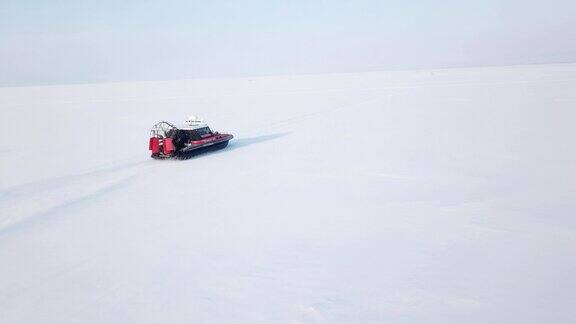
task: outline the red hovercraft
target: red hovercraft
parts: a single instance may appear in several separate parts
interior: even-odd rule
[[[166,159],[170,158],[183,159],[190,158],[199,154],[220,149],[225,148],[233,137],[233,135],[214,132],[200,119],[194,116],[190,116],[184,123],[184,126],[179,128],[168,122],[162,121],[154,125],[150,133],[149,148],[152,152],[151,157],[157,159]]]

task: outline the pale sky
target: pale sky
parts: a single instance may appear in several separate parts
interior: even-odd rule
[[[0,0],[0,86],[176,79],[210,77],[367,71],[539,63],[576,62],[576,1],[562,0],[537,1],[505,0],[381,0],[336,1],[324,0],[295,0],[291,1],[255,0],[240,1],[148,0],[113,1],[108,0]]]

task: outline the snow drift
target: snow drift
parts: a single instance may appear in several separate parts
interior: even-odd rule
[[[13,88],[0,88],[0,110],[4,135],[0,140],[0,318],[5,323],[106,323],[359,322],[484,322],[488,323],[569,322],[576,316],[576,151],[573,144],[576,96],[576,65],[553,65],[379,73],[267,77]],[[149,126],[160,119],[181,120],[191,113],[202,116],[216,128],[228,130],[236,137],[225,150],[184,161],[154,161],[147,150]]]

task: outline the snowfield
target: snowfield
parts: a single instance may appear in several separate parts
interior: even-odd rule
[[[576,64],[552,65],[367,73],[0,88],[0,110],[3,134],[0,140],[0,323],[571,323],[576,313]],[[227,149],[185,161],[155,161],[148,156],[148,130],[157,120],[182,121],[191,113],[203,117],[213,129],[236,135]]]

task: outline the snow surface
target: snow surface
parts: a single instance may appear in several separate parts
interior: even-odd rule
[[[12,88],[0,88],[0,109],[3,132],[0,142],[0,323],[286,323],[297,322],[358,323],[464,323],[569,323],[576,317],[576,83],[576,64],[444,70],[220,79]],[[192,113],[203,117],[213,129],[236,135],[227,149],[186,161],[156,161],[148,158],[148,128],[163,118],[178,123]]]

